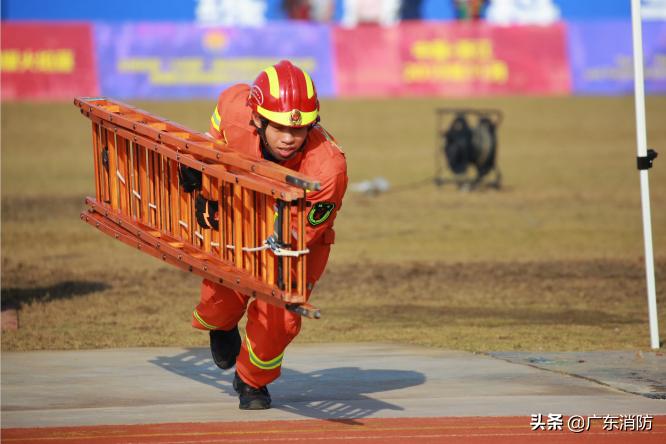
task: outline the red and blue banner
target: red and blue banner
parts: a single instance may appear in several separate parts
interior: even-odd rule
[[[361,27],[350,29],[336,29],[334,34],[335,54],[337,62],[337,89],[340,96],[402,96],[419,95],[472,96],[507,94],[569,94],[571,84],[566,45],[565,26],[561,24],[546,26],[497,27],[485,24],[451,23],[405,23],[395,28]]]
[[[183,23],[147,23],[141,24],[128,23],[124,24],[96,24],[95,31],[102,94],[121,99],[126,98],[163,99],[172,98],[215,98],[222,89],[236,83],[251,83],[262,70],[282,59],[288,59],[311,74],[320,95],[324,97],[334,95],[333,64],[331,57],[330,28],[326,26],[307,24],[277,24],[259,28],[232,28],[208,27]]]
[[[577,22],[568,24],[568,44],[574,94],[633,94],[634,84],[633,49],[631,22],[626,21],[612,22]],[[642,24],[645,92],[650,93],[666,93],[666,21],[647,21]]]
[[[2,98],[11,100],[20,99],[70,100],[77,95],[86,95],[90,96],[99,94],[96,65],[94,61],[91,26],[85,23],[61,23],[27,22],[23,23],[2,21],[1,33],[2,41],[1,64]]]
[[[26,22],[2,21],[2,98],[8,100],[70,100],[77,95],[90,96],[103,95],[121,99],[213,99],[223,89],[238,82],[251,83],[262,69],[282,59],[288,59],[310,72],[321,97],[385,97],[430,96],[463,97],[503,95],[633,94],[633,57],[630,20],[607,21],[569,22],[546,26],[495,26],[482,22],[406,22],[392,27],[366,26],[350,28],[308,23],[280,22],[257,28],[210,27],[186,22],[100,22],[93,24],[77,22]],[[643,32],[646,93],[666,94],[666,21],[643,21]]]

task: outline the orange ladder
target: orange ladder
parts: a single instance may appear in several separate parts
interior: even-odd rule
[[[271,303],[306,317],[319,318],[319,310],[307,303],[305,226],[306,216],[306,190],[319,190],[319,183],[272,162],[243,155],[207,135],[196,132],[126,104],[107,98],[75,98],[74,103],[92,123],[92,142],[95,182],[95,197],[87,197],[88,211],[81,214],[82,220],[121,241],[166,262],[242,293]],[[218,229],[203,229],[198,225],[195,214],[195,192],[184,192],[179,173],[182,164],[202,173],[202,196],[218,203]]]

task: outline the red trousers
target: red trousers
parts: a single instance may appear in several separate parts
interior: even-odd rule
[[[248,306],[249,297],[205,279],[202,283],[200,301],[193,313],[192,326],[204,330],[231,330],[238,324],[247,310],[246,334],[236,364],[236,370],[243,381],[252,386],[259,387],[265,386],[280,376],[282,360],[286,347],[299,333],[301,325],[301,317],[284,309],[256,299],[251,301]],[[307,274],[308,298],[315,283],[323,273],[330,251],[330,245],[321,244],[316,248],[311,248],[307,263]]]

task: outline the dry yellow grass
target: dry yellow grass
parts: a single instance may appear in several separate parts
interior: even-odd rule
[[[638,175],[636,170],[633,101],[627,98],[508,98],[449,101],[428,99],[329,101],[322,103],[324,123],[342,143],[347,154],[351,183],[383,175],[397,188],[376,198],[348,193],[336,225],[338,235],[328,270],[312,300],[324,313],[322,321],[307,321],[297,341],[396,341],[467,350],[592,350],[648,347],[648,335]],[[2,104],[2,304],[19,306],[20,330],[2,334],[2,350],[55,349],[167,345],[207,345],[207,336],[189,327],[189,315],[198,298],[198,280],[113,241],[77,220],[85,198],[93,189],[88,123],[71,104]],[[456,105],[500,108],[506,115],[500,130],[499,164],[505,178],[503,190],[465,193],[428,184],[399,188],[429,178],[434,172],[434,107]],[[661,328],[666,328],[665,282],[666,255],[666,170],[660,157],[650,175]],[[205,129],[210,102],[137,104],[143,108],[200,130]],[[650,97],[647,110],[650,147],[666,153],[666,97]]]

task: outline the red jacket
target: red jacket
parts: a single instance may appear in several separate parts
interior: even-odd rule
[[[308,134],[303,148],[297,155],[280,164],[320,182],[320,191],[309,191],[306,196],[309,208],[306,226],[306,243],[310,251],[308,262],[308,282],[314,283],[319,279],[325,267],[330,247],[334,243],[335,235],[333,228],[334,221],[341,207],[348,181],[345,156],[333,137],[321,126],[316,124]],[[220,94],[217,105],[211,117],[210,134],[216,138],[224,141],[233,149],[256,158],[263,158],[260,146],[260,137],[255,126],[251,123],[252,111],[247,102],[250,86],[245,84],[237,84],[227,89]]]

